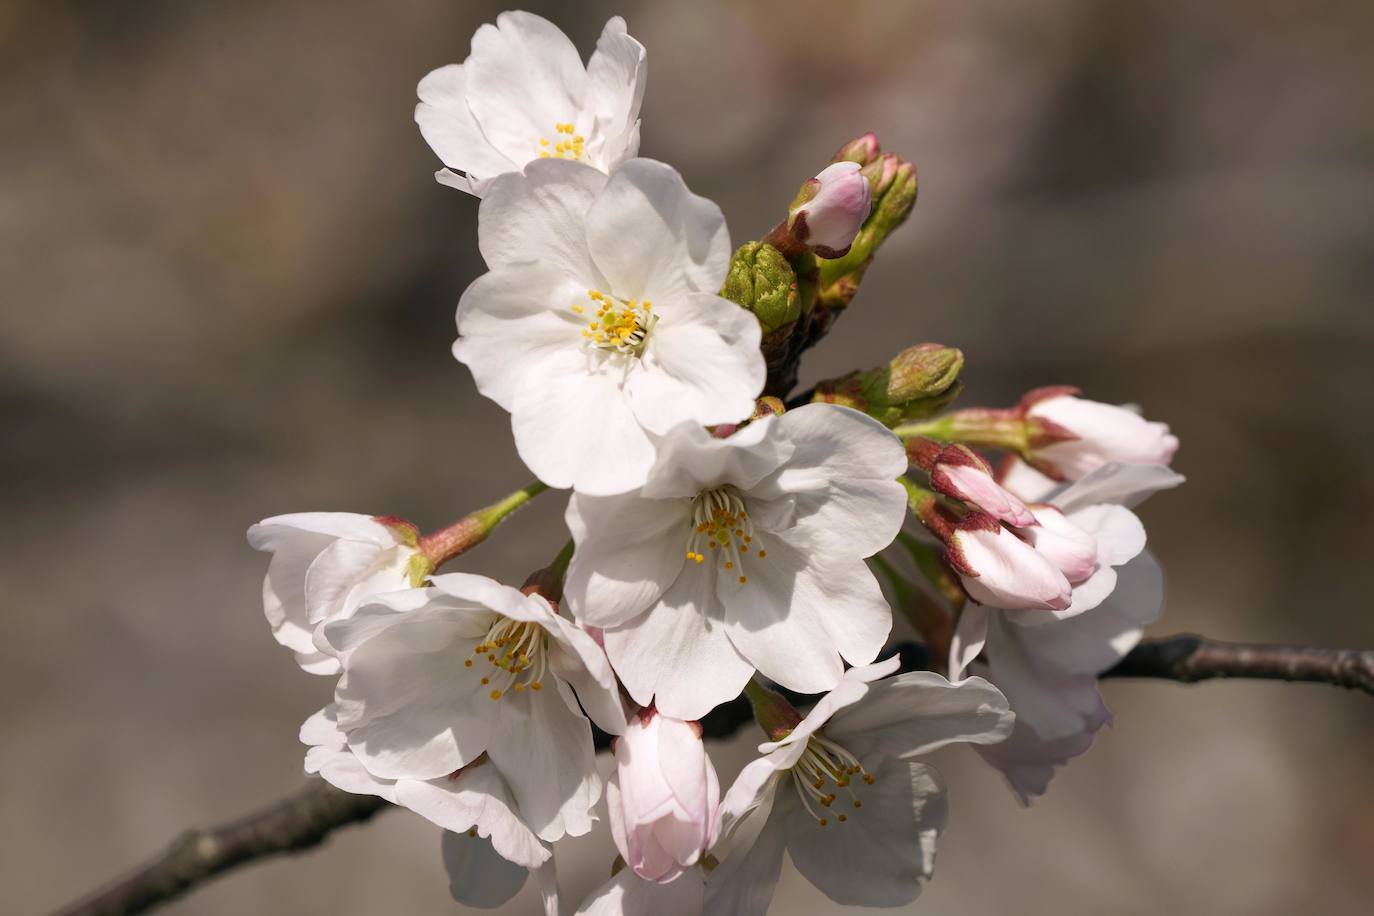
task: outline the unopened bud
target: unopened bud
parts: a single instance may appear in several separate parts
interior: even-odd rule
[[[909,217],[917,198],[917,175],[913,164],[889,152],[865,166],[861,172],[869,182],[872,202],[870,215],[854,239],[848,252],[840,257],[823,260],[820,264],[819,304],[830,310],[844,309],[855,294],[865,271],[881,244]]]
[[[858,162],[843,161],[832,164],[804,184],[789,209],[788,227],[795,238],[809,247],[821,258],[839,258],[849,251],[852,243],[869,216],[873,202],[870,184]]]
[[[800,315],[800,303],[796,276],[786,258],[773,246],[760,242],[749,242],[739,248],[732,257],[721,294],[754,313],[758,319],[765,335],[795,322]]]
[[[814,400],[840,404],[864,411],[889,427],[931,416],[945,409],[959,392],[958,376],[963,366],[963,355],[960,350],[935,344],[922,344],[905,350],[884,366],[818,384]]]
[[[846,161],[855,162],[861,165],[866,165],[874,161],[878,157],[880,150],[878,139],[873,132],[869,132],[845,144],[833,156],[832,161],[836,163]]]

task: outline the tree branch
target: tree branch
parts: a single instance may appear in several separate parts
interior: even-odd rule
[[[187,831],[163,853],[116,883],[56,912],[55,916],[126,916],[146,912],[174,899],[219,874],[257,859],[314,848],[336,829],[368,820],[390,804],[376,797],[347,794],[320,780],[316,780],[287,798],[244,818],[214,828]],[[1102,678],[1145,677],[1190,683],[1217,678],[1249,678],[1326,683],[1374,694],[1374,651],[1340,650],[1217,642],[1190,634],[1143,641]],[[729,737],[753,719],[748,702],[742,697],[714,709],[702,722],[705,738]],[[925,647],[906,642],[897,647],[905,671],[926,669]],[[596,734],[598,749],[609,747],[609,735]]]
[[[1187,683],[1219,678],[1273,679],[1294,682],[1324,683],[1374,694],[1374,650],[1326,649],[1305,647],[1219,642],[1191,634],[1143,641],[1114,668],[1104,673],[1102,677],[1143,677],[1169,679]]]

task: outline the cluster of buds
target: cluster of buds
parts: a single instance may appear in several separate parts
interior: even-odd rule
[[[929,490],[909,483],[910,506],[918,519],[947,546],[946,557],[971,598],[988,606],[1013,609],[1066,610],[1072,602],[1073,580],[1083,581],[1097,564],[1093,536],[1077,528],[1047,505],[1030,506],[999,484],[986,460],[965,445],[942,445],[919,438],[908,441],[908,454],[914,464],[929,473]],[[1043,528],[1042,511],[1053,527]]]
[[[757,314],[764,334],[763,351],[769,370],[768,394],[782,394],[794,384],[799,355],[826,334],[838,313],[854,298],[866,269],[884,240],[908,217],[916,201],[916,175],[913,165],[892,153],[881,153],[875,134],[869,133],[843,146],[821,172],[804,182],[788,209],[788,215],[759,241],[747,243],[736,250],[721,294]]]

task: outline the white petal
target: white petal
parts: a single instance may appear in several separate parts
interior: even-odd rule
[[[786,791],[778,795],[779,782],[790,777],[773,773],[774,778],[764,781],[763,802],[748,808],[735,830],[737,840],[708,879],[704,913],[710,916],[765,916],[781,872],[783,856],[787,843],[788,815],[793,801]],[[741,773],[740,780],[750,773],[761,774],[771,770],[766,760],[756,760]],[[737,793],[733,786],[721,808],[726,807]]]
[[[590,725],[578,709],[568,685],[556,680],[542,690],[509,695],[491,704],[504,704],[487,752],[509,785],[528,826],[542,839],[552,842],[566,835],[581,836],[592,828],[591,810],[600,795],[601,780],[596,767]]]
[[[625,868],[595,890],[578,908],[575,916],[698,916],[702,913],[704,888],[700,869],[693,868],[671,882],[664,884],[642,880],[631,869]]]
[[[649,335],[639,370],[630,375],[626,388],[637,417],[644,426],[661,435],[681,423],[689,422],[701,426],[744,420],[751,414],[767,373],[759,346],[762,331],[754,315],[728,300],[709,293],[691,293],[661,309],[661,318]]]
[[[468,104],[485,137],[508,158],[520,164],[536,158],[540,150],[539,139],[562,140],[554,125],[563,122],[576,122],[585,100],[587,74],[577,51],[567,37],[549,21],[531,13],[516,11],[499,14],[496,25],[482,25],[473,36],[471,56],[466,61]]]
[[[967,603],[960,613],[950,645],[948,666],[950,679],[956,682],[961,680],[966,669],[983,650],[987,639],[989,624],[989,610],[982,605],[975,603]]]
[[[721,608],[714,594],[713,570],[699,567],[684,572],[653,609],[628,623],[604,631],[605,645],[613,666],[629,694],[642,706],[654,701],[662,714],[685,720],[699,719],[716,706],[737,696],[753,673],[753,667],[740,655],[726,634]]]
[[[999,621],[995,623],[986,652],[987,675],[1005,694],[1020,723],[1030,728],[1043,739],[1052,740],[1100,728],[1110,717],[1098,691],[1095,676],[1056,670],[1019,638],[1032,630]]]
[[[1073,589],[1061,571],[1047,558],[1003,527],[991,529],[956,529],[951,539],[951,549],[958,551],[964,563],[977,572],[976,576],[959,573],[964,587],[975,601],[991,607],[1014,609],[1065,609],[1072,603]]]
[[[875,783],[860,790],[864,808],[851,812],[847,822],[821,827],[802,807],[793,806],[789,822],[788,850],[797,869],[822,892],[839,904],[884,907],[902,906],[917,897],[933,869],[936,838],[943,829],[947,815],[947,793],[938,773],[927,765],[887,759],[874,773]]]
[[[415,612],[359,645],[348,658],[346,672],[336,692],[340,725],[348,734],[351,747],[372,773],[383,777],[429,779],[445,775],[476,759],[487,748],[494,712],[479,682],[480,669],[462,665],[474,647],[462,619],[444,612]]]
[[[950,743],[963,742],[986,744],[1001,741],[1010,733],[1014,718],[1001,691],[981,678],[970,678],[955,684],[932,672],[910,672],[873,683],[863,701],[838,712],[827,727],[826,732],[861,758],[867,753],[860,746],[869,741],[880,753],[903,758],[925,754]]]
[[[1117,505],[1091,505],[1074,511],[1068,520],[1095,538],[1097,542],[1099,562],[1105,565],[1120,566],[1137,556],[1145,548],[1146,538],[1145,529],[1135,514],[1125,507]]]
[[[1085,506],[1101,503],[1113,503],[1132,508],[1153,493],[1178,486],[1185,481],[1184,477],[1162,465],[1110,463],[1103,466],[1053,495],[1049,500],[1068,514]]]
[[[479,838],[488,839],[497,855],[524,868],[535,868],[550,860],[551,854],[522,820],[507,785],[496,767],[489,760],[483,759],[465,769],[455,778],[444,777],[431,781],[401,780],[398,784],[396,802],[423,816],[447,830],[462,834],[475,827]]]
[[[530,376],[542,376],[547,359],[559,353],[581,353],[581,325],[567,306],[586,288],[553,265],[521,264],[498,268],[477,278],[464,292],[457,311],[458,340],[453,344],[453,355],[471,371],[479,392],[512,411],[518,389]]]
[[[451,64],[432,71],[421,80],[417,88],[419,100],[415,112],[415,120],[425,140],[446,165],[478,178],[490,178],[506,172],[519,171],[522,163],[513,161],[496,150],[481,131],[468,107],[466,92],[466,75],[461,65]]]
[[[777,421],[796,449],[790,460],[770,478],[753,487],[750,494],[771,500],[785,494],[796,494],[796,528],[815,544],[817,550],[846,557],[868,557],[889,545],[899,531],[906,514],[906,492],[896,479],[907,467],[907,457],[899,439],[877,421],[851,409],[828,404],[810,404],[787,412]]]
[[[644,47],[627,33],[624,19],[616,15],[607,22],[587,66],[588,90],[587,103],[594,113],[598,139],[602,146],[599,152],[604,168],[609,171],[638,152],[638,121],[647,75],[647,57]]]
[[[586,624],[603,627],[624,623],[644,611],[661,596],[683,569],[691,524],[690,509],[686,501],[647,499],[635,493],[603,497],[573,493],[564,518],[577,546],[565,581],[565,594],[576,619]]]
[[[549,665],[554,674],[573,688],[584,710],[596,725],[609,734],[618,735],[624,732],[626,722],[617,682],[605,652],[590,635],[576,627],[561,617],[556,617],[545,627],[559,644],[549,648]]]
[[[396,799],[396,786],[394,780],[386,780],[373,776],[347,748],[340,749],[318,746],[309,749],[306,754],[304,767],[307,774],[317,774],[336,788],[353,794],[374,795],[395,803]]]
[[[569,352],[550,357],[544,365],[542,378],[528,378],[517,393],[512,412],[512,426],[518,453],[527,466],[545,483],[558,488],[574,487],[580,492],[603,496],[627,491],[641,486],[656,456],[650,438],[637,421],[620,387],[620,377],[612,369],[588,367],[588,354]]]
[[[1060,483],[1036,470],[1019,457],[1011,456],[997,468],[996,480],[1007,490],[1026,502],[1043,502],[1049,499],[1051,494],[1062,488]]]
[[[754,542],[768,551],[765,560],[747,554],[741,569],[749,581],[741,585],[728,574],[721,574],[717,590],[726,606],[726,626],[735,647],[760,671],[783,686],[806,693],[818,693],[835,687],[843,671],[842,659],[858,666],[873,661],[891,630],[892,614],[870,569],[860,560],[845,561],[806,556],[784,540],[759,536]]]
[[[496,853],[490,840],[445,830],[442,838],[441,849],[443,861],[450,881],[450,892],[454,899],[465,906],[487,909],[497,907],[507,902],[523,887],[528,875],[527,868],[508,861]]]
[[[1090,749],[1095,733],[1086,732],[1051,741],[1041,739],[1028,727],[1018,722],[1010,738],[998,744],[976,748],[979,754],[1001,772],[1023,805],[1029,805],[1034,798],[1044,794],[1057,768]]]
[[[749,490],[765,477],[777,470],[793,453],[794,447],[782,432],[775,418],[768,417],[753,422],[724,439],[715,437],[695,423],[685,423],[676,427],[657,441],[657,457],[642,491],[643,496],[656,499],[697,496],[701,491],[730,483],[744,492]]]
[[[760,744],[758,749],[760,753],[771,755],[776,749],[803,742],[826,725],[837,712],[860,702],[868,693],[870,684],[890,675],[900,667],[900,657],[893,656],[885,660],[868,665],[859,665],[846,670],[837,686],[825,694],[806,714],[802,721],[785,736],[777,741]],[[786,758],[779,757],[778,766],[782,765],[781,760]]]
[[[573,161],[548,159],[530,162],[523,173],[507,173],[489,183],[479,210],[478,235],[480,252],[490,269],[521,264],[537,263],[551,267],[586,289],[603,287],[604,281],[592,262],[587,247],[586,222],[588,211],[607,183],[607,175],[593,168]]]
[[[669,308],[690,292],[715,293],[723,283],[730,256],[729,237],[721,210],[713,203],[690,192],[679,174],[668,165],[649,159],[633,159],[619,167],[587,214],[587,239],[593,260],[612,286],[607,292],[626,299],[650,299],[656,307]]]

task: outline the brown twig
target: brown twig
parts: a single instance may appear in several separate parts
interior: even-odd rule
[[[1326,649],[1306,647],[1219,642],[1190,633],[1160,639],[1143,641],[1116,666],[1101,676],[1106,677],[1143,677],[1169,679],[1187,683],[1220,678],[1272,679],[1293,682],[1324,683],[1374,694],[1374,650]]]
[[[173,843],[167,851],[109,887],[58,911],[54,916],[133,916],[171,901],[220,873],[261,858],[308,849],[320,843],[336,829],[367,820],[390,805],[379,798],[346,794],[317,779],[293,795],[255,813],[219,827],[189,831]],[[1232,677],[1328,683],[1374,694],[1374,651],[1340,650],[1215,642],[1193,634],[1143,641],[1116,666],[1101,677],[1140,677],[1189,682]],[[749,704],[741,698],[715,709],[702,723],[706,737],[728,737],[752,719]],[[925,647],[914,644],[898,645],[904,671],[926,668]],[[598,735],[598,747],[608,746],[607,736]]]

